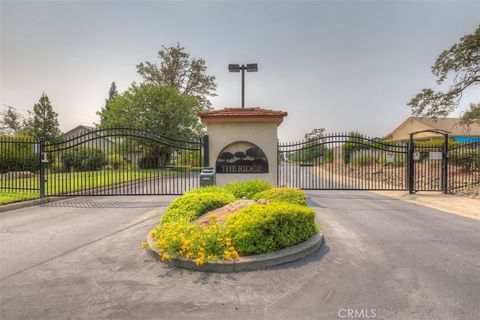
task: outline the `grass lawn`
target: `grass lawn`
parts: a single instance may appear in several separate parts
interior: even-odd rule
[[[159,169],[142,169],[132,170],[122,169],[120,170],[106,170],[82,172],[57,173],[46,175],[46,180],[45,189],[47,195],[70,193],[76,191],[93,188],[108,186],[128,181],[132,181],[142,179],[153,177],[167,177],[173,174],[183,174],[177,170]],[[0,205],[10,203],[38,198],[40,194],[36,191],[16,191],[9,190],[5,191],[0,191]],[[34,189],[39,189],[39,184],[38,177],[31,178],[2,181],[2,187],[18,187]]]
[[[0,205],[2,205],[16,202],[35,199],[39,198],[39,193],[33,192],[23,192],[10,191],[6,192],[0,192]]]
[[[114,185],[119,183],[147,178],[155,176],[164,176],[170,174],[162,169],[139,169],[135,170],[106,170],[83,172],[61,173],[46,175],[47,183],[45,184],[46,194],[63,194],[61,193]]]

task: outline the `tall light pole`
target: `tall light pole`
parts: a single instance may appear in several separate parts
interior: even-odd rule
[[[248,72],[258,72],[258,66],[256,63],[254,64],[241,65],[237,64],[229,64],[228,66],[229,72],[242,72],[242,108],[244,108],[245,102],[245,70]]]

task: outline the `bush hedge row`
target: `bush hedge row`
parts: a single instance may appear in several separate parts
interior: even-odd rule
[[[301,189],[295,188],[287,188],[283,187],[281,188],[274,188],[263,191],[258,193],[253,196],[253,200],[265,199],[271,202],[283,202],[300,205],[307,206],[306,198],[304,193]]]
[[[315,212],[311,209],[305,206],[286,203],[271,203],[264,205],[257,204],[247,207],[237,213],[230,216],[227,221],[227,233],[231,236],[232,242],[239,253],[244,255],[271,252],[277,250],[303,242],[313,235],[318,232],[318,228],[314,221]]]
[[[227,191],[234,195],[238,199],[242,199],[244,198],[248,199],[252,199],[254,195],[260,192],[273,188],[271,184],[262,180],[246,180],[248,181],[234,182],[229,183],[223,188]]]

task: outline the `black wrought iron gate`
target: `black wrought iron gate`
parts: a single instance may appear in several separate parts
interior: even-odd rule
[[[181,194],[190,189],[198,187],[199,181],[198,177],[203,158],[202,149],[202,141],[183,141],[139,129],[125,128],[109,128],[90,131],[86,131],[71,137],[67,137],[62,141],[51,143],[40,142],[40,151],[42,158],[39,175],[44,177],[44,183],[40,182],[40,194],[46,196],[73,195],[173,195]]]
[[[278,145],[279,164],[278,173],[278,184],[305,189],[330,190],[407,190],[406,178],[406,162],[407,148],[405,144],[390,144],[374,139],[355,134],[331,134],[312,139],[289,143],[282,143]]]
[[[413,140],[406,142],[390,143],[377,138],[370,138],[357,133],[335,134],[322,135],[315,138],[289,143],[278,143],[278,185],[318,190],[403,190],[412,192],[421,191],[438,191],[449,192],[480,185],[480,142],[465,144],[455,143],[445,134],[445,140],[439,142],[417,142]]]
[[[202,167],[208,164],[208,138],[195,141],[184,141],[139,129],[125,128],[109,128],[83,132],[56,142],[46,143],[42,140],[5,136],[0,138],[0,192],[25,192],[38,193],[42,196],[83,195],[132,195],[169,194],[176,195],[199,186],[199,175]],[[354,133],[324,135],[302,141],[278,144],[278,185],[308,189],[349,190],[385,190],[434,191],[452,192],[480,186],[480,141],[461,144],[450,139],[444,132],[444,142],[420,142],[416,141],[392,143]]]

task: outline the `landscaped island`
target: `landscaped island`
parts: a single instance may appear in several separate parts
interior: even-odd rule
[[[301,189],[285,188],[274,188],[271,184],[258,180],[250,180],[243,182],[232,182],[223,187],[205,187],[187,192],[169,205],[159,224],[151,230],[142,246],[156,253],[162,261],[191,260],[198,266],[208,263],[226,261],[241,261],[241,257],[273,252],[302,243],[311,238],[320,231],[314,220],[315,211],[307,206],[305,195]]]

